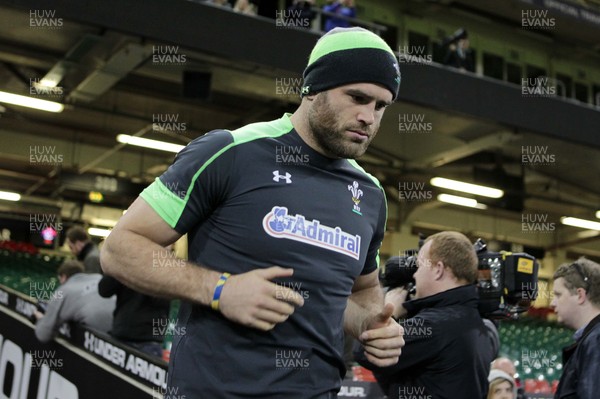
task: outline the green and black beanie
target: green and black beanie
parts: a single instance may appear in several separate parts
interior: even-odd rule
[[[347,84],[354,83],[376,83],[385,87],[393,94],[393,99],[397,98],[400,82],[400,73],[397,59],[390,47],[379,36],[362,28],[355,27],[351,28],[335,28],[320,38],[316,44],[310,55],[308,64],[303,74],[304,82],[302,89],[302,95],[312,94]]]

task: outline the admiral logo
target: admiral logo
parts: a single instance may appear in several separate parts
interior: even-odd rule
[[[361,239],[360,235],[352,235],[343,231],[338,227],[333,228],[328,226],[322,225],[319,220],[306,220],[303,215],[288,215],[288,209],[285,207],[274,206],[270,212],[266,214],[263,220],[263,228],[267,234],[273,237],[294,240],[343,254],[358,260],[360,257],[360,247]]]

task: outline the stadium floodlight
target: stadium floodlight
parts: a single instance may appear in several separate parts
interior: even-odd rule
[[[439,177],[435,177],[430,180],[430,184],[437,187],[449,189],[492,198],[501,198],[504,194],[503,190],[497,189],[490,187],[473,184],[445,178]]]
[[[186,146],[166,142],[128,135],[123,134],[119,134],[117,137],[117,141],[121,143],[128,144],[136,146],[158,150],[170,152],[177,153]]]
[[[58,113],[64,111],[64,105],[60,103],[56,102],[39,99],[21,95],[0,91],[0,102],[5,103],[31,108],[44,111]]]
[[[17,193],[5,191],[0,191],[0,200],[14,201],[18,201],[21,199],[21,195]]]
[[[596,230],[600,230],[600,222],[593,221],[584,219],[562,216],[560,220],[562,224],[581,228],[585,229]]]
[[[488,207],[484,204],[479,203],[474,199],[463,197],[447,194],[440,194],[436,197],[439,201],[456,205],[464,206],[469,207],[481,209],[485,209]]]

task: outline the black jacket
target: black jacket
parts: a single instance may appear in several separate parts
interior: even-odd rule
[[[408,310],[407,318],[403,323],[405,331],[405,344],[397,364],[389,367],[379,368],[369,363],[360,350],[355,354],[360,364],[374,371],[375,376],[390,399],[396,399],[404,397],[426,397],[432,399],[481,399],[486,397],[488,389],[488,374],[490,370],[490,364],[495,355],[492,335],[484,323],[478,312],[478,294],[474,285],[455,288],[432,296],[405,302],[404,307]]]
[[[600,393],[600,315],[590,321],[585,328],[581,337],[572,345],[563,349],[563,371],[555,396],[556,399],[570,398],[579,399],[595,399],[599,397]]]
[[[90,241],[84,246],[77,256],[77,259],[84,264],[84,268],[86,273],[97,273],[102,274],[102,271],[99,258],[99,250],[96,244]]]
[[[98,287],[100,295],[104,297],[110,297],[116,293],[117,297],[112,329],[109,333],[117,339],[140,342],[145,341],[149,341],[162,342],[168,325],[168,315],[170,306],[170,302],[164,299],[152,297],[135,291],[124,285],[112,277],[105,275],[100,281]]]

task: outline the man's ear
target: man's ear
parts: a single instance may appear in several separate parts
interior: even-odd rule
[[[583,304],[587,299],[587,293],[585,289],[583,288],[578,288],[576,289],[577,299],[577,303],[579,304]]]
[[[439,262],[434,263],[432,267],[434,274],[435,279],[438,280],[442,278],[445,272],[446,273],[447,272],[443,262],[441,261],[437,261]]]

